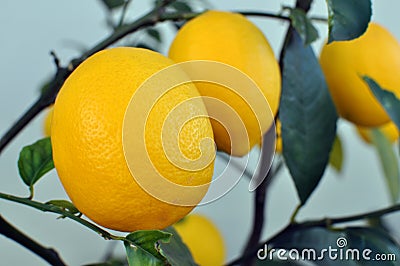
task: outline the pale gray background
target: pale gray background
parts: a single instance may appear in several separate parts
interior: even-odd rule
[[[56,1],[52,0],[26,1],[3,0],[0,9],[0,135],[4,132],[33,101],[37,97],[39,85],[55,70],[49,51],[54,49],[64,64],[79,54],[76,44],[86,47],[92,46],[108,34],[108,30],[104,23],[105,11],[98,1]],[[389,200],[375,151],[360,141],[349,123],[341,121],[338,126],[345,150],[346,159],[343,171],[340,175],[329,167],[318,188],[300,214],[300,219],[351,214],[388,206]],[[68,220],[57,220],[55,215],[47,214],[13,203],[0,200],[0,214],[44,245],[55,247],[69,265],[78,265],[100,261],[110,242],[103,241],[99,236],[78,224]],[[242,249],[250,227],[252,208],[252,194],[247,191],[248,182],[243,179],[231,192],[218,201],[194,210],[206,214],[216,223],[223,233],[228,249],[228,260],[236,257]],[[40,114],[4,152],[0,157],[1,180],[0,191],[12,194],[26,196],[28,191],[18,177],[16,162],[20,148],[42,137],[43,114]],[[290,215],[297,203],[297,199],[293,184],[285,170],[272,186],[268,197],[267,226],[263,236],[265,238],[286,224]],[[44,261],[12,241],[0,236],[0,265],[45,265]],[[387,27],[400,40],[399,16],[400,2],[391,0],[374,1],[374,19]],[[292,5],[294,1],[254,1],[227,0],[223,1],[211,1],[216,8],[228,10],[261,10],[279,12],[281,4]],[[36,185],[36,199],[44,201],[56,198],[66,198],[65,194],[54,171]],[[286,24],[277,20],[251,18],[265,33],[278,56]],[[151,1],[134,0],[127,18],[132,19],[148,10]],[[316,0],[311,13],[318,15],[326,15],[325,0]],[[326,34],[326,25],[318,24],[322,39],[313,45],[318,53]],[[123,254],[122,243],[116,252]],[[396,224],[396,217],[391,215],[391,220]],[[164,36],[170,41],[172,36]]]

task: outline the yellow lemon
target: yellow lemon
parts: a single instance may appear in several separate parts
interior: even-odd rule
[[[374,127],[382,125],[389,122],[389,117],[370,91],[367,85],[360,76],[365,75],[369,76],[375,80],[384,88],[395,93],[399,98],[400,94],[400,79],[397,77],[400,72],[400,44],[392,34],[383,27],[375,23],[370,23],[366,32],[360,37],[354,40],[348,41],[335,42],[323,46],[320,58],[320,63],[325,74],[329,89],[334,101],[339,114],[346,119],[358,125],[368,127]]]
[[[45,136],[50,136],[51,132],[51,123],[53,112],[53,106],[52,106],[48,108],[47,111],[43,124],[43,132]]]
[[[142,83],[155,73],[173,64],[171,60],[160,54],[146,49],[121,47],[101,51],[88,58],[71,74],[62,87],[55,102],[51,130],[54,163],[60,179],[70,199],[81,212],[98,224],[108,228],[123,231],[131,231],[143,229],[162,229],[176,222],[192,210],[194,206],[181,206],[167,203],[143,190],[136,178],[129,170],[124,154],[122,137],[123,127],[134,128],[138,126],[136,119],[124,125],[124,116],[131,99]],[[213,160],[204,168],[194,171],[188,170],[173,164],[165,154],[162,138],[163,123],[169,117],[174,124],[177,113],[169,115],[176,105],[180,105],[185,114],[207,114],[203,102],[197,102],[186,105],[181,104],[192,97],[199,97],[196,87],[189,83],[174,88],[159,97],[148,116],[144,138],[138,140],[145,142],[149,157],[155,169],[168,180],[179,185],[196,186],[209,183],[213,173]],[[200,149],[199,144],[203,138],[212,138],[212,128],[208,117],[202,116],[194,118],[183,125],[175,125],[181,129],[178,138],[179,149],[188,159],[195,160],[202,152],[215,153],[213,144]],[[199,202],[206,192],[204,189],[201,194],[193,194],[193,200]],[[155,85],[148,93],[157,93],[162,84]],[[154,172],[147,168],[142,170],[149,173],[145,178],[153,178]],[[148,98],[142,97],[141,102],[146,102]],[[134,161],[142,158],[128,158]],[[172,195],[178,199],[181,195]],[[155,182],[155,187],[160,184]],[[140,136],[129,136],[135,138]]]
[[[260,143],[262,134],[266,132],[271,125],[272,121],[260,121],[253,111],[268,113],[272,112],[271,117],[275,116],[278,109],[281,87],[281,80],[279,67],[268,41],[261,31],[251,22],[240,14],[218,11],[207,11],[187,23],[180,29],[172,43],[169,52],[169,57],[178,62],[185,62],[193,60],[207,60],[221,62],[236,68],[252,79],[261,91],[261,95],[269,104],[271,110],[252,110],[259,107],[249,105],[250,100],[255,100],[249,91],[245,97],[241,97],[234,91],[220,85],[201,82],[195,83],[201,95],[217,99],[231,106],[244,124],[247,134],[246,139],[235,139],[234,135],[228,133],[224,126],[215,120],[211,120],[213,128],[215,141],[218,149],[236,156],[242,156],[248,153],[253,146]],[[210,108],[206,101],[206,108]]]
[[[399,131],[397,127],[393,122],[388,122],[390,123],[384,124],[385,125],[379,127],[379,130],[386,136],[389,141],[393,143],[395,141],[399,138]],[[358,133],[365,142],[370,143],[372,142],[371,135],[370,137],[370,132],[371,128],[356,126],[357,131]]]
[[[217,227],[213,223],[213,222],[203,215],[197,214],[190,214],[180,221],[172,226],[176,229],[183,241],[188,247],[191,252],[195,262],[202,266],[214,266],[223,265],[225,258],[225,246],[223,238]]]

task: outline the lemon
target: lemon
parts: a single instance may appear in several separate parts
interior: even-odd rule
[[[148,193],[143,189],[129,169],[125,159],[122,138],[124,115],[131,99],[142,83],[155,73],[173,64],[171,60],[160,54],[146,49],[121,47],[101,51],[88,58],[70,75],[62,87],[55,101],[51,130],[54,164],[60,179],[68,195],[76,207],[86,216],[101,226],[122,231],[132,231],[144,229],[162,229],[176,222],[192,210],[194,206],[181,206],[167,203]],[[199,97],[198,91],[191,83],[177,86],[161,96],[154,104],[154,108],[148,115],[143,141],[148,149],[148,155],[156,170],[168,180],[179,185],[196,186],[209,183],[213,173],[213,161],[201,170],[191,171],[175,165],[166,157],[161,136],[163,124],[174,107],[193,97]],[[181,152],[190,159],[195,159],[202,152],[215,153],[214,145],[199,148],[200,141],[205,138],[212,138],[212,128],[208,117],[202,116],[188,121],[184,126],[176,125],[181,128],[178,141]],[[205,106],[201,101],[181,106],[186,115],[202,113],[206,114]],[[193,200],[199,202],[206,192],[204,189],[201,194],[193,194]],[[136,128],[138,122],[134,120],[123,127]],[[148,93],[157,93],[162,84],[154,87]],[[153,172],[146,168],[141,170],[149,172],[147,178],[152,178]],[[178,114],[174,113],[171,118],[173,124]],[[147,98],[143,97],[140,102],[146,102]],[[172,195],[179,199],[181,195]],[[134,161],[141,158],[130,158]],[[154,186],[160,185],[155,181]]]
[[[379,129],[387,138],[391,143],[395,142],[399,137],[399,131],[397,127],[393,122],[389,122],[379,127]],[[356,126],[357,132],[366,143],[372,143],[372,139],[370,133],[371,128]]]
[[[187,22],[179,31],[170,46],[169,57],[178,62],[184,62],[194,60],[210,60],[227,64],[240,70],[255,82],[268,102],[271,110],[255,110],[263,112],[272,112],[271,117],[275,116],[278,109],[281,87],[281,80],[279,67],[268,41],[261,31],[251,22],[240,14],[220,11],[208,11]],[[235,139],[235,135],[229,135],[224,126],[215,120],[211,120],[216,144],[218,149],[236,156],[242,156],[248,153],[253,146],[260,143],[261,137],[271,126],[272,121],[259,121],[252,109],[257,107],[248,105],[249,98],[244,99],[228,88],[218,85],[199,81],[196,85],[201,95],[217,99],[231,106],[237,113],[246,128],[248,139]],[[250,91],[247,97],[252,97]],[[261,131],[258,123],[262,124]]]
[[[53,112],[53,106],[52,106],[48,108],[47,107],[45,118],[43,122],[43,134],[46,136],[50,136],[51,132],[51,123]]]
[[[209,219],[203,215],[197,214],[190,214],[181,221],[173,225],[174,229],[178,232],[183,241],[188,247],[191,252],[195,262],[202,266],[214,266],[223,265],[225,258],[225,246],[223,238],[215,224]]]
[[[339,114],[344,118],[360,126],[369,127],[374,127],[382,125],[390,121],[389,117],[370,91],[366,83],[362,80],[361,76],[365,75],[369,76],[375,80],[384,88],[400,96],[400,79],[397,77],[400,72],[400,47],[399,43],[391,33],[383,27],[375,23],[370,23],[366,32],[360,37],[354,40],[349,41],[335,42],[323,46],[321,53],[320,60],[321,66],[325,74],[329,89]]]

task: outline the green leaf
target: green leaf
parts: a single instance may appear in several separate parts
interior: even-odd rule
[[[341,41],[354,39],[362,35],[366,30],[372,14],[371,0],[326,0],[327,2],[329,18],[328,20],[329,28],[329,32],[328,43],[335,41]]]
[[[110,10],[123,6],[125,4],[125,0],[101,0],[104,5]]]
[[[172,234],[172,236],[169,243],[160,243],[160,253],[165,257],[166,257],[171,265],[185,265],[189,266],[194,265],[198,265],[194,261],[191,254],[189,249],[187,247],[182,241],[179,235],[173,227],[169,227],[163,230]]]
[[[81,212],[73,205],[73,203],[66,200],[51,200],[45,203],[48,204],[56,206],[61,208],[73,214],[77,214]]]
[[[336,171],[341,172],[343,164],[343,156],[344,158],[342,144],[340,137],[337,135],[336,135],[330,154],[330,158],[329,163]]]
[[[291,20],[292,25],[300,35],[301,36],[303,40],[305,45],[308,45],[315,41],[318,37],[318,32],[307,15],[302,9],[296,8],[286,8],[290,10],[290,14],[289,17]]]
[[[324,76],[317,59],[310,45],[305,47],[300,36],[293,28],[290,28],[288,37],[282,52],[282,92],[280,106],[281,131],[283,150],[283,155],[296,187],[301,203],[304,204],[319,182],[324,172],[329,160],[330,153],[336,134],[336,128],[337,114],[328,90]]]
[[[125,245],[127,256],[128,261],[130,266],[143,265],[166,265],[167,260],[164,256],[160,254],[159,249],[159,242],[169,242],[172,234],[158,230],[141,230],[129,234],[125,237],[134,244],[125,241]]]
[[[25,184],[31,187],[45,174],[54,168],[54,164],[52,158],[52,150],[50,138],[45,138],[38,141],[31,145],[24,147],[20,153],[19,157],[18,164],[19,173]]]
[[[385,232],[379,229],[363,227],[351,227],[343,229],[330,229],[319,227],[313,227],[309,228],[301,228],[289,231],[276,238],[274,242],[269,244],[267,248],[281,248],[287,250],[297,250],[300,254],[304,251],[305,258],[310,260],[316,265],[332,266],[341,265],[377,265],[375,259],[375,254],[394,254],[397,260],[400,255],[400,248],[390,236]],[[329,258],[329,252],[322,253],[323,248],[329,250],[329,248],[336,250],[331,254],[338,256],[335,260]],[[386,260],[384,265],[397,265],[397,261],[392,261]],[[372,252],[366,255],[371,259],[369,260],[363,256],[363,251],[368,249]],[[357,252],[360,260],[352,259],[357,257]],[[317,259],[314,260],[314,254]],[[342,259],[339,258],[342,253]],[[271,254],[267,253],[268,257]]]
[[[371,129],[371,136],[372,142],[375,146],[377,150],[384,173],[385,178],[388,190],[389,190],[392,202],[396,203],[399,197],[400,181],[400,175],[398,161],[395,154],[392,146],[390,142],[384,134],[378,129]]]
[[[153,28],[150,28],[146,30],[146,32],[148,35],[159,43],[161,43],[162,42],[161,35],[159,31]]]
[[[376,81],[371,78],[367,76],[362,77],[367,84],[377,100],[378,100],[385,110],[391,119],[396,125],[399,130],[400,128],[400,100],[392,92],[382,88],[380,86]]]
[[[137,265],[189,265],[187,266],[197,265],[194,261],[188,248],[182,241],[179,235],[171,226],[162,231],[156,230],[151,230],[137,231],[129,234],[126,238],[134,243],[134,245],[129,244],[126,240],[125,244],[128,260],[130,266]]]
[[[193,11],[190,5],[184,1],[177,1],[173,3],[172,3],[170,7],[174,8],[177,12],[191,12]]]

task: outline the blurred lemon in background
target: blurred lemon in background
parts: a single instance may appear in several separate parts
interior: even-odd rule
[[[203,82],[195,83],[201,95],[217,99],[231,106],[243,122],[249,139],[243,139],[243,135],[236,137],[233,132],[228,132],[226,128],[215,120],[211,120],[216,144],[218,149],[235,156],[242,156],[248,153],[253,146],[260,143],[262,135],[270,128],[273,119],[277,112],[278,108],[281,90],[281,82],[280,69],[273,52],[268,41],[261,31],[249,20],[241,14],[219,11],[208,11],[186,23],[179,31],[172,43],[169,52],[169,57],[178,62],[184,62],[194,60],[210,60],[227,64],[240,70],[255,82],[265,99],[269,104],[271,110],[251,110],[258,107],[248,105],[251,93],[247,93],[245,97],[241,97],[236,93],[228,88],[220,85]],[[262,121],[255,115],[258,111],[266,113],[271,117],[270,121]],[[262,100],[255,97],[255,101]],[[211,107],[205,102],[207,108]]]
[[[386,137],[391,143],[395,142],[399,137],[399,131],[397,127],[393,122],[389,122],[389,123],[379,127],[379,129]],[[372,139],[371,134],[370,132],[371,128],[356,126],[356,129],[359,135],[366,143],[372,143]]]
[[[186,244],[191,252],[195,262],[202,266],[214,266],[223,265],[225,258],[225,246],[223,238],[219,230],[213,222],[204,215],[196,214],[190,214],[180,221],[173,225],[175,229],[181,237],[183,242]]]
[[[393,92],[400,98],[400,80],[398,76],[400,72],[400,44],[392,34],[385,28],[375,23],[370,23],[366,32],[359,38],[349,41],[339,41],[324,45],[321,52],[320,60],[321,66],[325,74],[326,80],[338,112],[341,116],[357,125],[367,127],[376,127],[387,123],[390,119],[383,108],[370,91],[367,84],[362,80],[361,76],[366,75],[372,78],[383,88]]]

